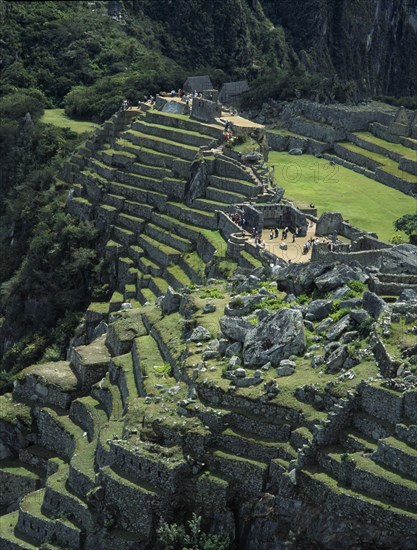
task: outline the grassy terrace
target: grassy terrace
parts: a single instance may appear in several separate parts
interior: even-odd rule
[[[383,148],[389,151],[392,151],[402,156],[402,157],[417,161],[417,151],[416,151],[398,143],[388,142],[382,139],[375,136],[369,132],[354,132],[354,135],[361,139],[365,141]]]
[[[41,122],[63,128],[68,128],[73,131],[80,134],[85,133],[92,133],[100,125],[87,121],[81,121],[75,120],[70,118],[65,114],[64,109],[46,109],[42,117],[41,118]]]
[[[413,183],[417,183],[417,177],[405,171],[400,169],[397,162],[386,157],[385,155],[369,151],[357,145],[350,143],[342,142],[338,144],[348,150],[368,158],[378,163],[380,169],[386,172],[394,175],[406,181]]]
[[[309,155],[304,155],[295,157],[283,152],[270,152],[269,159],[269,164],[275,167],[275,178],[278,184],[283,186],[286,191],[286,197],[302,204],[314,203],[318,210],[319,217],[325,211],[341,212],[345,220],[349,220],[351,224],[366,230],[376,232],[381,240],[388,241],[394,233],[393,222],[404,214],[413,214],[416,210],[416,200],[411,197],[339,165],[331,166],[328,161]]]

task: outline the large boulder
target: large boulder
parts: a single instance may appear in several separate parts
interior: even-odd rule
[[[256,327],[247,333],[244,342],[244,350],[243,354],[245,366],[254,367],[262,367],[266,363],[270,362],[273,367],[278,366],[281,360],[289,358],[290,356],[299,354],[304,351],[306,344],[302,315],[299,310],[287,309],[285,308],[267,317]]]
[[[324,300],[320,299],[314,301],[310,303],[305,312],[305,318],[310,321],[320,320],[326,317],[330,314],[332,308],[333,302],[332,300]]]
[[[380,267],[380,271],[384,273],[394,273],[417,274],[417,246],[409,244],[401,244],[403,245],[394,246],[392,249],[388,250],[382,255]]]
[[[247,332],[253,329],[253,325],[243,319],[235,317],[229,317],[225,316],[220,319],[220,328],[223,334],[230,340],[236,342],[244,342]]]
[[[167,291],[162,301],[162,309],[165,314],[169,314],[175,312],[179,310],[181,301],[182,295],[174,290],[170,285],[167,290]]]
[[[358,267],[354,268],[348,265],[343,264],[339,266],[336,266],[330,271],[316,278],[315,283],[318,289],[322,292],[328,292],[342,286],[346,283],[353,280],[358,280],[362,282],[366,282],[369,276],[363,272],[361,268]]]
[[[387,306],[383,299],[378,296],[372,292],[366,291],[363,296],[363,309],[369,313],[376,321]]]
[[[274,272],[279,289],[288,293],[297,296],[304,293],[309,293],[313,291],[315,287],[314,280],[330,269],[330,267],[316,263],[309,263],[307,264],[291,264],[284,268],[280,268]]]

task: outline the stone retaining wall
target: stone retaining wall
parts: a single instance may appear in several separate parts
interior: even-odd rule
[[[397,423],[402,420],[404,407],[402,395],[385,388],[381,388],[362,383],[358,388],[359,392],[361,409],[373,416],[382,420],[388,420],[393,423]]]

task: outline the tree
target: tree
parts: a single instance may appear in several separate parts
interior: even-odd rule
[[[201,526],[202,518],[193,513],[191,518],[185,525],[171,524],[164,524],[158,531],[158,542],[160,547],[164,550],[227,550],[230,546],[229,540],[225,539],[218,535],[208,534],[202,531]]]
[[[409,240],[411,244],[417,244],[417,212],[414,214],[407,214],[403,216],[394,222],[394,226],[396,230],[403,231],[409,236]]]

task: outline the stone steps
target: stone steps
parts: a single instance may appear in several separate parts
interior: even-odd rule
[[[195,208],[188,207],[180,203],[170,201],[166,203],[166,215],[179,219],[184,223],[189,223],[195,226],[211,229],[215,229],[217,224],[216,219],[212,212],[207,212],[199,210]]]
[[[18,520],[19,511],[16,511],[0,516],[0,550],[35,550],[39,548],[38,542],[33,538],[29,537],[25,534],[20,532],[16,527]]]
[[[145,189],[149,192],[153,192],[165,194],[169,197],[173,199],[183,200],[185,194],[186,182],[184,178],[177,178],[172,175],[161,180],[153,178],[137,175],[130,172],[123,171],[118,171],[113,179],[122,183],[141,189]]]
[[[47,481],[42,509],[49,517],[63,517],[71,521],[80,529],[84,531],[92,529],[94,524],[92,516],[87,504],[81,499],[66,488],[69,474],[69,465],[59,460],[55,460],[57,467],[57,471],[50,475]]]
[[[126,412],[128,409],[128,404],[130,400],[138,396],[137,388],[134,374],[132,357],[131,352],[112,358],[110,368],[111,381],[118,386],[122,397],[123,407]]]
[[[175,289],[178,290],[185,287],[189,287],[192,283],[191,279],[181,267],[180,265],[174,265],[172,266],[168,266],[165,273],[165,278],[170,285]]]
[[[117,221],[119,228],[122,227],[134,233],[141,233],[146,223],[144,219],[136,216],[124,213],[120,213],[118,216]],[[131,244],[130,242],[127,244]]]
[[[178,128],[205,135],[218,140],[222,139],[223,135],[223,127],[217,124],[207,124],[200,122],[194,120],[176,117],[175,115],[163,112],[151,111],[152,112],[147,112],[146,121],[172,128]]]
[[[100,477],[102,483],[105,488],[105,505],[112,509],[123,509],[123,514],[118,514],[116,519],[118,528],[139,533],[143,536],[144,540],[150,540],[152,529],[157,517],[155,513],[168,504],[164,502],[163,494],[150,484],[142,482],[127,477],[118,470],[106,466],[101,469]],[[130,506],[125,506],[127,501]]]
[[[138,291],[138,297],[141,304],[143,305],[147,303],[154,303],[157,298],[158,297],[152,289],[148,287],[141,287]]]
[[[409,509],[395,505],[389,501],[375,499],[361,492],[355,491],[337,482],[334,478],[323,472],[318,471],[316,467],[312,467],[297,471],[297,484],[305,499],[315,505],[320,506],[322,511],[342,516],[346,519],[352,516],[356,520],[362,522],[364,517],[372,517],[376,525],[389,525],[392,530],[417,532],[417,514]]]
[[[151,237],[146,234],[140,234],[137,239],[138,244],[143,248],[152,259],[154,261],[160,265],[167,267],[166,266],[177,263],[181,255],[180,251]]]
[[[40,469],[27,464],[22,464],[19,460],[11,459],[4,459],[0,461],[0,515],[3,510],[11,510],[16,509],[16,505],[23,496],[41,487],[44,483],[45,473]]]
[[[278,458],[279,454],[277,442],[265,440],[250,435],[232,428],[226,428],[218,438],[218,446],[234,455],[260,461],[267,461]]]
[[[246,498],[259,495],[264,491],[268,470],[268,464],[258,460],[257,461],[247,458],[239,457],[220,448],[213,451],[213,454],[207,457],[208,466],[210,470],[233,482],[236,493],[236,497]]]
[[[56,453],[52,450],[47,449],[39,445],[35,444],[24,448],[19,451],[19,462],[24,468],[26,465],[30,468],[34,468],[36,472],[39,471],[42,477],[46,477],[48,466],[48,462],[50,458],[56,457]]]
[[[53,540],[57,544],[66,548],[71,548],[78,549],[81,545],[81,530],[68,520],[62,519],[51,519],[42,512],[42,506],[45,494],[44,488],[25,496],[20,503],[17,526],[18,530],[33,538],[41,543],[49,540]]]
[[[236,204],[241,203],[246,201],[247,197],[244,195],[234,192],[227,191],[212,187],[208,186],[206,189],[206,198],[211,201],[230,204]]]
[[[164,278],[158,277],[153,277],[149,279],[148,283],[148,287],[154,294],[157,297],[162,295],[165,294],[168,288],[168,283]]]
[[[256,184],[246,181],[233,178],[224,177],[219,175],[209,175],[208,180],[209,186],[223,191],[226,191],[243,195],[248,198],[256,195],[258,189]]]
[[[145,252],[143,248],[138,245],[134,244],[136,245],[130,245],[128,249],[128,254],[134,261],[136,265],[137,265],[139,261],[145,254]]]
[[[189,145],[178,144],[171,140],[154,136],[152,136],[133,130],[129,130],[122,136],[136,145],[141,145],[144,147],[163,154],[189,161],[193,161],[200,148]]]
[[[153,223],[148,223],[145,229],[145,233],[152,238],[157,240],[182,252],[187,252],[191,251],[194,247],[193,243],[189,239],[176,235],[172,232],[167,231],[160,226]]]
[[[161,277],[163,272],[163,268],[158,264],[146,257],[143,257],[139,259],[138,266],[141,271],[145,274],[152,275],[150,276],[157,277]]]
[[[140,202],[125,200],[127,201],[124,201],[123,210],[126,214],[133,216],[138,216],[148,221],[152,218],[152,212],[154,211],[154,207],[155,206]]]
[[[147,335],[136,338],[132,350],[132,354],[133,366],[138,394],[142,397],[155,394],[154,383],[155,385],[156,372],[153,366],[160,366],[164,365],[164,359],[154,338],[150,335]]]
[[[109,166],[117,168],[127,168],[136,160],[136,156],[132,153],[127,151],[117,150],[109,150],[105,149],[96,153],[96,157],[103,163]]]
[[[213,213],[217,210],[229,210],[230,204],[223,202],[216,201],[212,200],[199,198],[193,202],[193,207],[195,207],[206,212],[210,212]]]
[[[126,301],[130,299],[135,299],[137,295],[137,293],[136,284],[132,283],[134,284],[125,285],[124,290],[124,300]]]
[[[202,284],[205,279],[205,274],[206,264],[200,257],[196,251],[182,255],[179,260],[178,265],[185,273],[191,281],[197,284]]]
[[[54,452],[60,457],[67,461],[71,459],[78,445],[82,444],[84,440],[82,429],[73,423],[66,413],[56,411],[49,407],[42,407],[36,414],[36,419],[38,434],[38,444],[47,449]]]
[[[156,166],[136,162],[131,165],[130,170],[132,173],[161,180],[172,175],[172,171],[169,168]]]
[[[107,421],[107,415],[99,402],[91,396],[87,396],[78,398],[72,402],[69,414],[70,419],[84,430],[87,434],[88,439],[90,442],[97,436],[100,429]]]
[[[132,129],[147,135],[166,139],[173,142],[196,147],[209,146],[214,139],[191,130],[184,130],[177,128],[170,127],[152,122],[144,121],[139,121],[132,124]]]
[[[121,244],[125,247],[127,247],[135,242],[136,237],[134,232],[129,229],[117,225],[113,225],[111,235],[113,240]]]
[[[417,449],[416,449],[403,441],[391,436],[379,440],[377,451],[374,456],[376,461],[380,464],[396,470],[402,474],[410,476],[415,480],[417,480],[417,471],[415,467],[417,456]]]

